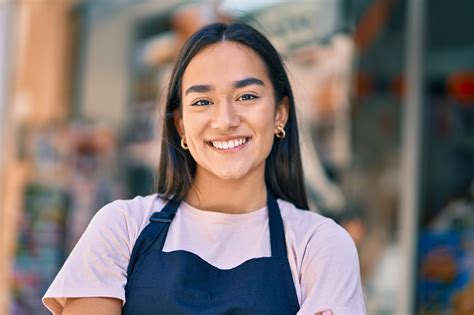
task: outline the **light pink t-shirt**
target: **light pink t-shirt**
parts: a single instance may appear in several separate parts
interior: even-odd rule
[[[282,200],[278,201],[284,225],[289,262],[298,298],[301,308],[298,314],[310,314],[330,310],[336,315],[345,314],[366,314],[361,286],[357,251],[351,238],[346,231],[333,221],[313,212],[299,210],[292,204]],[[148,223],[153,212],[161,210],[166,203],[155,194],[128,200],[117,200],[103,207],[94,217],[44,296],[43,303],[55,314],[61,314],[67,297],[109,297],[121,299],[125,303],[125,286],[127,279],[127,267],[134,244],[139,235]],[[270,239],[267,207],[246,214],[231,214],[199,210],[186,203],[182,202],[170,226],[163,249],[165,252],[184,250],[194,253],[209,263],[220,269],[231,269],[252,258],[271,256]]]

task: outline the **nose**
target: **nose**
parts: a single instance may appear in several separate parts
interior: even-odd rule
[[[217,104],[214,107],[213,120],[212,118],[211,127],[214,129],[218,129],[222,131],[226,131],[238,126],[240,122],[240,117],[236,111],[236,109],[232,101],[222,101]]]

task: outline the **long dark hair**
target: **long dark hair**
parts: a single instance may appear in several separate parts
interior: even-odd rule
[[[225,24],[221,23],[214,23],[204,27],[192,35],[185,44],[180,53],[171,75],[164,116],[161,147],[161,155],[157,177],[157,192],[166,198],[176,197],[183,199],[191,188],[196,168],[196,163],[188,151],[183,150],[180,146],[180,136],[174,124],[174,114],[176,110],[181,111],[181,84],[183,75],[188,65],[194,56],[207,46],[225,41],[232,41],[245,45],[257,53],[264,62],[268,75],[274,87],[276,104],[280,103],[285,96],[289,100],[289,114],[287,123],[285,127],[286,137],[282,139],[276,137],[271,151],[266,161],[265,170],[265,179],[267,187],[275,197],[291,202],[297,207],[303,209],[308,209],[301,159],[297,123],[293,96],[288,77],[278,52],[264,36],[251,26],[240,23]]]

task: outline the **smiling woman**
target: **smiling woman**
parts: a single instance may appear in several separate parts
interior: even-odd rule
[[[182,99],[181,108],[175,112],[175,124],[180,135],[189,148],[189,152],[196,163],[196,171],[193,178],[194,183],[187,200],[192,204],[202,208],[213,207],[217,210],[228,200],[229,193],[245,187],[249,192],[233,196],[235,202],[234,207],[226,211],[243,212],[252,211],[266,204],[266,186],[264,180],[266,159],[269,155],[274,141],[274,135],[277,128],[286,124],[288,116],[288,96],[276,102],[271,81],[267,74],[264,64],[256,53],[245,45],[229,41],[224,42],[207,47],[194,56],[184,72],[182,80],[182,89],[186,91]],[[222,200],[210,200],[203,197],[212,192],[218,192]],[[259,183],[259,185],[241,185],[245,182]],[[249,200],[249,193],[253,195],[253,200]]]
[[[293,96],[285,69],[277,52],[267,39],[252,27],[242,24],[211,24],[196,32],[184,46],[172,74],[166,105],[157,194],[112,202],[98,212],[45,295],[44,303],[53,313],[86,314],[366,314],[361,289],[357,252],[349,235],[331,220],[309,211],[305,193]]]

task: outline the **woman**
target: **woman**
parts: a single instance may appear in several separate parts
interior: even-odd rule
[[[307,202],[304,187],[294,103],[287,75],[277,52],[267,39],[250,26],[239,24],[218,24],[207,25],[191,37],[183,48],[172,74],[166,105],[157,194],[112,202],[97,213],[44,297],[44,304],[55,313],[78,314],[256,314],[365,314],[356,248],[348,234],[331,220],[306,210]]]

